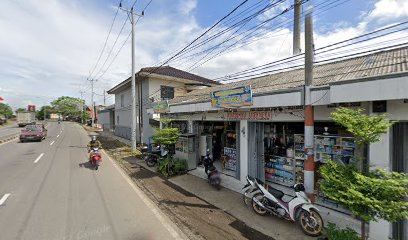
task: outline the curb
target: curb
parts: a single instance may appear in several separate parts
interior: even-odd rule
[[[2,144],[13,140],[19,137],[19,134],[15,134],[15,135],[6,136],[5,138],[1,139],[0,140],[0,144]]]

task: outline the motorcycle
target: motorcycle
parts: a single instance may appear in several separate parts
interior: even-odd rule
[[[217,167],[213,166],[213,162],[211,158],[210,159],[209,149],[207,149],[207,153],[203,160],[204,164],[207,166],[208,170],[207,177],[208,175],[208,182],[218,190],[222,189],[221,188],[221,179],[220,174],[216,168]]]
[[[96,169],[94,170],[98,170],[99,165],[99,161],[100,162],[102,157],[101,156],[101,152],[100,154],[99,148],[93,148],[89,151],[91,151],[90,158],[92,166]]]
[[[255,212],[260,215],[265,215],[268,213],[290,221],[293,221],[298,223],[305,234],[311,236],[319,236],[323,229],[323,220],[319,212],[318,208],[311,203],[310,199],[306,196],[303,184],[296,184],[293,186],[296,196],[287,202],[283,201],[282,198],[285,194],[283,192],[272,187],[269,187],[267,191],[262,185],[263,185],[262,181],[251,178],[253,181],[253,189],[260,190],[252,195],[252,207]],[[248,192],[244,192],[245,197],[250,197]],[[250,182],[248,183],[252,186]]]
[[[144,160],[149,167],[153,167],[161,161],[167,158],[168,152],[169,151],[165,151],[161,152],[160,150],[155,152],[150,153],[146,153]]]
[[[255,181],[257,181],[263,184],[262,180],[256,179],[248,175],[246,178],[247,184],[241,189],[246,189],[243,195],[243,201],[245,205],[248,205],[252,199],[252,198],[255,194],[260,192],[260,191],[255,184]]]

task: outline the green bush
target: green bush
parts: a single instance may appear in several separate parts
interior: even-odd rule
[[[167,177],[177,175],[184,174],[187,169],[187,164],[186,160],[182,159],[179,159],[167,158],[159,162],[158,169],[158,171],[162,174]]]
[[[358,234],[353,230],[349,228],[343,229],[338,229],[336,225],[332,223],[328,223],[327,232],[327,236],[329,240],[360,240],[360,238]]]

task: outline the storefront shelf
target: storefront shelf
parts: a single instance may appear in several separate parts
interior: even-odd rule
[[[264,168],[267,169],[276,169],[276,170],[288,172],[292,174],[293,176],[293,169],[291,170],[282,169],[278,168]],[[277,175],[276,173],[275,175]]]

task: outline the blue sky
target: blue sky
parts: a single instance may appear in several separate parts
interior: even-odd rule
[[[4,97],[14,108],[22,107],[32,103],[42,105],[61,95],[79,96],[79,91],[84,89],[88,103],[90,86],[86,79],[94,65],[106,37],[119,0],[49,0],[46,5],[42,0],[3,0],[0,6],[0,31],[3,36],[0,40],[0,96]],[[183,47],[207,29],[241,2],[237,0],[154,0],[145,12],[145,16],[136,26],[136,62],[137,69],[148,66],[153,66]],[[315,5],[315,46],[319,47],[363,34],[377,28],[408,19],[408,0],[310,0],[306,5]],[[292,45],[292,25],[288,24],[273,32],[269,30],[285,21],[290,21],[294,14],[290,11],[264,26],[258,40],[223,53],[197,67],[190,64],[198,58],[172,62],[170,65],[199,74],[205,77],[214,78],[290,56]],[[121,35],[119,32],[127,16],[120,10],[107,45],[107,50],[111,48],[118,35],[118,40],[103,68],[102,64],[108,55],[108,51],[103,54],[94,74],[97,78],[106,71],[96,84],[96,90],[99,95],[130,75],[131,66],[129,41],[128,40],[109,69],[107,67],[118,50],[127,37],[131,26],[127,21]],[[240,30],[251,27],[279,13],[292,4],[294,0],[287,0],[256,18]],[[238,12],[256,3],[268,4],[268,0],[249,0]],[[322,13],[319,7],[331,2],[340,4]],[[140,11],[150,0],[137,0],[136,10]],[[130,6],[134,0],[123,0],[123,6]],[[220,31],[226,27],[222,24],[214,31]],[[102,96],[97,96],[96,102],[102,103]],[[108,103],[112,103],[112,98],[108,98]],[[195,51],[204,50],[204,46]]]

